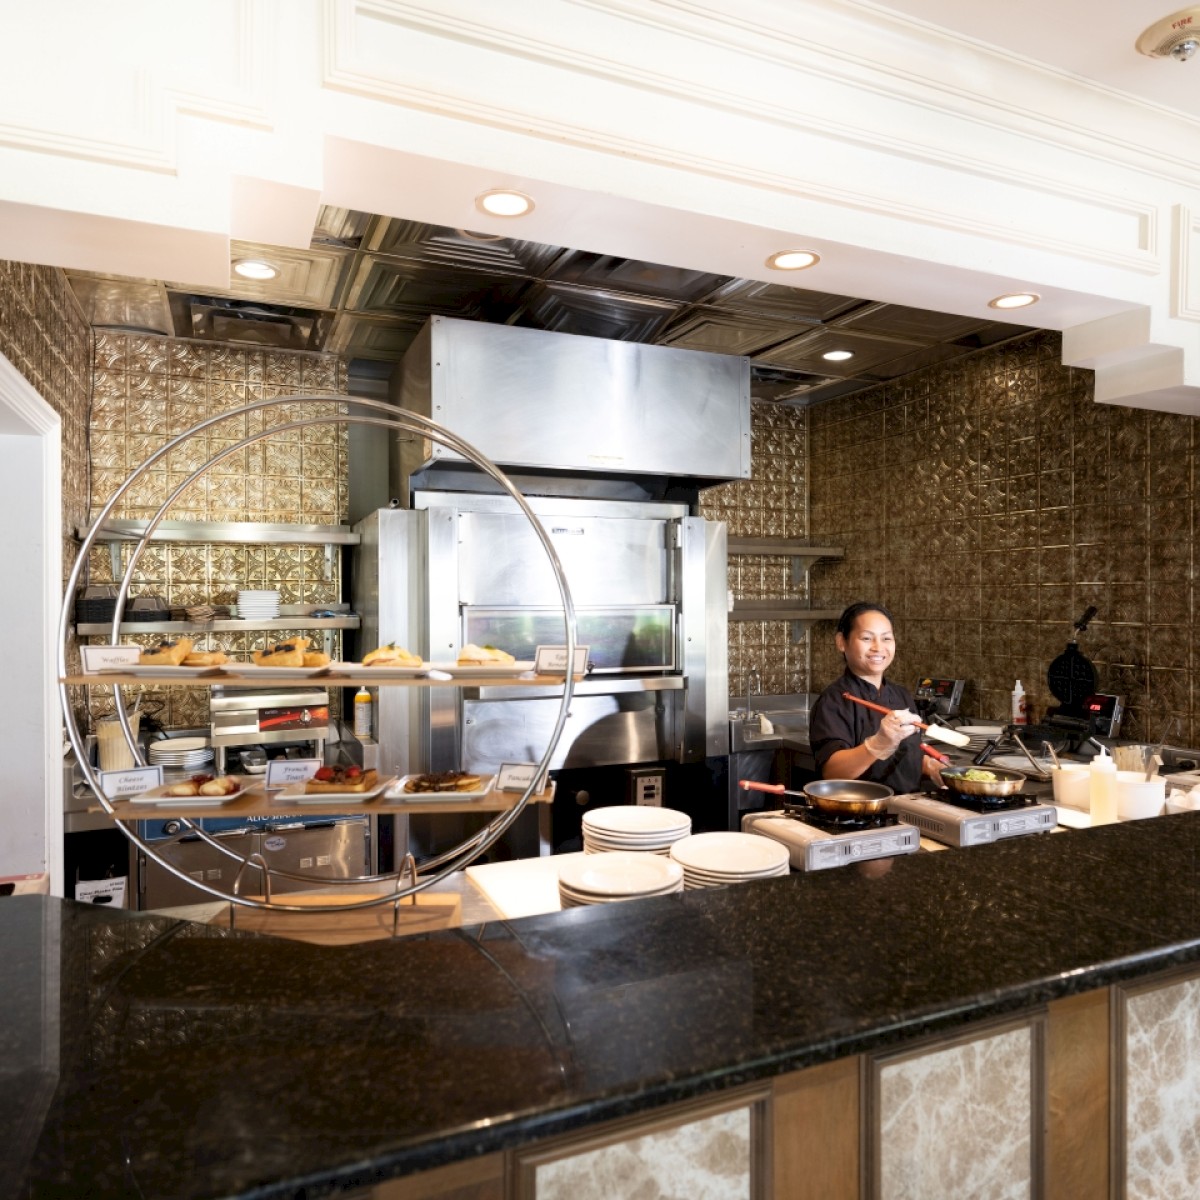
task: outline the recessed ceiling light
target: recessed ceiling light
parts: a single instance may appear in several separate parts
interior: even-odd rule
[[[779,270],[797,270],[806,269],[815,265],[820,261],[820,255],[815,252],[806,250],[787,250],[774,253],[766,260],[766,264],[769,268]]]
[[[1036,303],[1040,300],[1040,296],[1033,293],[1017,293],[998,296],[988,302],[988,306],[999,309],[1013,309],[1025,307]]]
[[[233,270],[237,275],[250,280],[263,281],[275,278],[279,274],[278,269],[266,261],[259,259],[241,259],[233,262]]]
[[[822,359],[833,362],[839,362],[848,360],[854,357],[853,352],[846,350],[831,350],[822,355]]]
[[[512,217],[525,215],[533,210],[534,202],[532,198],[521,192],[509,189],[495,189],[476,196],[476,205],[480,210],[495,216]]]

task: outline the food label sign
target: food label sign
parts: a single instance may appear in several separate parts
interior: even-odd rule
[[[130,769],[99,772],[101,788],[107,798],[112,799],[140,794],[163,784],[163,769],[161,765]]]
[[[277,790],[296,783],[304,783],[313,777],[322,764],[321,759],[288,759],[278,758],[269,761],[266,775],[265,786],[268,790]]]
[[[546,646],[540,645],[536,647],[534,673],[541,675],[565,675],[567,671],[567,646]],[[586,672],[590,647],[576,645],[574,655],[574,668],[572,674],[581,675]]]

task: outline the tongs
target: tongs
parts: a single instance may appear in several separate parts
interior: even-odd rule
[[[1034,774],[1038,781],[1045,782],[1050,778],[1023,742],[1018,734],[1014,731],[1011,736],[1030,763],[1033,769]]]

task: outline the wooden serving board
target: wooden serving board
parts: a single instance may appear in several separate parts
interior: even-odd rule
[[[235,929],[324,945],[343,945],[456,927],[462,923],[462,904],[459,895],[422,893],[401,901],[393,935],[395,905],[387,904],[346,912],[295,913],[238,906],[232,922]],[[318,893],[286,893],[273,897],[277,903],[311,906],[360,902],[370,894],[322,892]],[[229,911],[221,911],[209,924],[229,925]]]

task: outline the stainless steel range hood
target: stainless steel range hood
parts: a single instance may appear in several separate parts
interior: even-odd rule
[[[697,488],[750,476],[750,366],[748,358],[438,317],[427,322],[405,355],[391,397],[400,406],[443,424],[516,477],[541,479],[541,491],[562,491],[569,480],[657,479],[668,486]],[[392,465],[394,492],[407,507],[410,488],[440,488],[439,478],[454,478],[454,487],[463,487],[464,458],[436,443],[406,440],[397,443]]]

